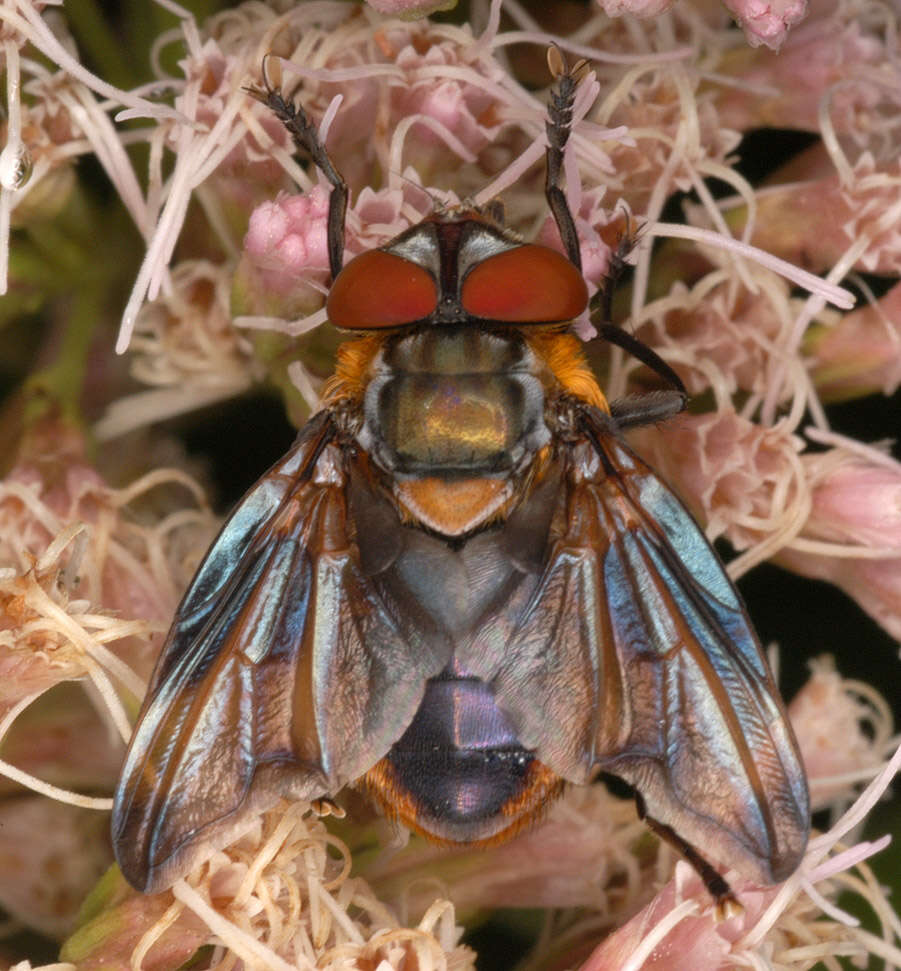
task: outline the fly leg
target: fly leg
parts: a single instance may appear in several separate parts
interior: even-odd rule
[[[551,94],[546,125],[547,138],[545,195],[559,231],[568,258],[580,271],[582,267],[578,237],[573,217],[564,192],[560,185],[566,145],[570,136],[575,95],[579,84],[587,73],[588,62],[582,58],[572,68],[568,67],[558,47],[552,46],[548,50],[548,67],[557,82]],[[626,228],[611,258],[607,278],[592,303],[599,308],[600,322],[597,326],[599,336],[619,346],[663,377],[674,389],[664,410],[671,414],[681,411],[685,401],[685,387],[675,371],[650,348],[610,322],[610,307],[614,288],[626,266],[626,257],[634,244],[634,238],[627,220]],[[659,420],[653,416],[648,421]]]
[[[681,406],[674,407],[673,414],[683,410],[687,398],[685,386],[678,375],[655,351],[623,329],[613,324],[611,309],[614,291],[628,264],[625,259],[634,246],[637,238],[632,229],[629,217],[626,212],[626,224],[615,249],[611,252],[609,264],[604,280],[591,302],[592,320],[600,337],[620,347],[654,371],[672,386],[672,392],[667,392],[674,404],[681,399]],[[650,417],[649,421],[659,420]]]
[[[670,827],[648,816],[642,797],[636,792],[635,797],[639,816],[658,837],[672,846],[690,863],[700,877],[715,903],[718,917],[723,920],[741,913],[743,909],[727,882],[701,854]]]
[[[264,59],[262,70],[263,87],[246,87],[249,94],[267,106],[281,121],[291,136],[297,149],[306,152],[331,185],[327,228],[329,261],[331,275],[334,280],[342,268],[344,247],[346,210],[348,202],[348,186],[336,168],[303,108],[286,99],[277,83],[271,83],[267,70],[267,60]]]
[[[661,422],[673,417],[683,411],[687,400],[685,394],[677,390],[656,390],[641,393],[629,394],[610,402],[610,413],[619,430]]]
[[[587,72],[588,61],[581,59],[570,69],[567,65],[558,47],[553,46],[548,49],[548,66],[557,83],[551,93],[546,130],[547,138],[545,195],[559,231],[568,258],[581,271],[582,267],[578,237],[573,217],[564,192],[560,185],[565,149],[571,130],[574,99],[578,85]]]
[[[599,322],[601,327],[612,327],[612,302],[615,289],[629,265],[627,258],[638,241],[638,230],[634,232],[630,212],[624,206],[622,217],[624,225],[618,236],[615,248],[612,248],[607,269],[598,290],[593,296],[590,304],[593,323]]]

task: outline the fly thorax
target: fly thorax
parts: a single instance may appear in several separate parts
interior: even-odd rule
[[[366,390],[360,443],[386,472],[397,477],[460,479],[505,476],[520,470],[551,437],[544,419],[544,390],[540,376],[544,367],[517,334],[497,334],[470,326],[456,327],[430,327],[387,342],[373,363],[373,376]]]

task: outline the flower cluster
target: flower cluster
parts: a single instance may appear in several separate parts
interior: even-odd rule
[[[126,885],[118,872],[110,871],[95,893],[102,894],[102,907],[64,945],[61,958],[75,967],[104,964],[176,968],[191,960],[199,948],[212,943],[216,948],[210,967],[226,959],[283,971],[293,968],[327,971],[372,967],[387,970],[411,967],[442,967],[452,971],[474,969],[474,953],[458,943],[461,931],[454,921],[454,908],[448,901],[434,900],[413,926],[404,927],[362,878],[350,878],[351,862],[348,850],[303,803],[285,804],[250,821],[225,853],[217,852],[166,893],[144,899]]]
[[[592,65],[578,90],[563,175],[589,285],[597,291],[630,240],[625,281],[611,297],[613,323],[626,324],[682,376],[694,400],[687,414],[634,434],[634,446],[683,497],[709,533],[739,552],[728,568],[736,578],[765,560],[841,587],[891,635],[901,640],[901,466],[881,443],[863,444],[830,428],[828,406],[901,387],[901,220],[899,16],[893,0],[835,0],[804,13],[804,3],[728,3],[752,44],[745,44],[726,11],[709,4],[617,1],[576,8],[549,3],[533,16],[514,0],[467,4],[465,17],[423,19],[449,2],[247,0],[200,23],[172,0],[159,0],[176,22],[153,46],[154,80],[117,87],[85,68],[61,11],[36,0],[0,0],[0,47],[8,100],[0,172],[0,322],[41,311],[52,321],[36,372],[0,417],[5,440],[22,439],[0,484],[0,777],[0,905],[26,927],[65,942],[62,958],[73,966],[342,968],[473,967],[457,923],[503,906],[548,910],[529,967],[638,968],[807,967],[838,954],[901,961],[899,922],[865,862],[884,842],[840,844],[879,799],[899,766],[890,715],[879,695],[820,662],[790,708],[817,808],[831,812],[834,827],[814,840],[803,866],[784,886],[760,890],[730,876],[746,911],[720,923],[700,881],[644,830],[633,807],[595,786],[568,792],[539,828],[502,847],[452,854],[417,841],[377,854],[381,822],[327,826],[304,806],[281,805],[250,821],[231,846],[215,849],[169,893],[143,898],[108,871],[75,926],[77,906],[110,858],[102,811],[113,786],[128,730],[165,628],[213,529],[202,495],[162,423],[268,384],[298,424],[317,406],[339,339],[326,318],[328,186],[252,91],[274,82],[305,110],[350,188],[346,257],[380,245],[442,206],[504,198],[507,225],[524,237],[563,247],[543,196],[548,43]],[[748,136],[774,127],[806,134],[806,146],[756,184],[737,158]],[[598,340],[585,350],[611,399],[660,385],[645,365]],[[111,217],[85,192],[75,161],[91,155],[122,205]],[[834,904],[842,890],[865,898],[881,928],[878,938]],[[108,300],[130,286],[114,322]],[[575,329],[589,339],[599,321],[585,318]],[[133,275],[126,256],[141,251]]]
[[[4,743],[0,774],[3,779],[0,897],[3,907],[28,925],[58,937],[70,930],[84,896],[110,861],[108,825],[98,809],[109,809],[110,799],[83,795],[71,790],[108,792],[115,783],[130,724],[178,596],[197,564],[197,548],[211,538],[213,522],[198,486],[184,472],[159,467],[121,489],[108,485],[85,457],[82,436],[58,419],[46,418],[36,424],[21,445],[17,460],[0,485],[0,737]]]

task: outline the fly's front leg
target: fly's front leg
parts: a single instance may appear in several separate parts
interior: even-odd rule
[[[624,226],[615,245],[611,248],[606,271],[597,291],[590,300],[591,319],[595,326],[612,326],[612,304],[615,291],[629,265],[627,258],[637,243],[638,235],[633,230],[629,213],[624,206],[623,217]]]
[[[348,190],[346,182],[336,168],[303,108],[286,99],[277,83],[271,83],[267,71],[267,62],[264,58],[262,72],[263,86],[259,88],[252,86],[245,89],[254,97],[269,108],[281,121],[291,136],[297,149],[306,152],[331,185],[327,228],[329,261],[331,275],[334,280],[343,267],[343,258]]]
[[[613,402],[610,407],[620,420],[622,427],[655,422],[682,411],[687,402],[687,394],[685,386],[678,374],[650,347],[621,328],[613,324],[611,310],[614,291],[628,264],[626,260],[636,241],[627,212],[624,229],[615,248],[611,251],[608,269],[598,291],[591,300],[591,319],[597,331],[598,336],[618,346],[653,370],[672,386],[670,391],[658,393],[655,402],[649,404],[649,408],[636,407],[636,401]]]
[[[573,217],[564,192],[560,185],[565,149],[571,129],[574,99],[578,85],[587,72],[588,61],[581,59],[570,69],[567,65],[559,48],[553,46],[548,49],[548,67],[557,84],[551,93],[546,129],[548,144],[546,155],[546,175],[545,192],[549,207],[557,224],[566,253],[573,264],[581,271],[582,265],[578,238]]]

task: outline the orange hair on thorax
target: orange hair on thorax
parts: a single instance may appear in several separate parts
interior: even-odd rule
[[[361,398],[367,384],[369,368],[385,339],[384,335],[369,335],[347,340],[338,346],[335,372],[325,383],[321,396],[324,406],[334,405],[337,401],[347,398],[355,399]]]
[[[559,383],[567,392],[609,414],[609,405],[584,357],[581,341],[570,333],[555,331],[544,331],[523,334],[529,346],[539,359],[543,361]]]

